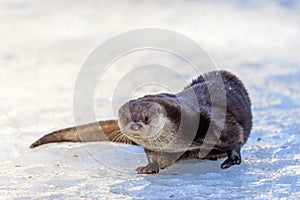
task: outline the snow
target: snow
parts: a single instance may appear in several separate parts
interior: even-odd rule
[[[0,199],[178,199],[241,199],[300,199],[300,86],[300,56],[300,4],[296,1],[279,0],[275,1],[175,1],[171,2],[161,1],[124,1],[106,2],[90,0],[86,1],[39,1],[35,0],[23,1],[2,0],[0,4],[0,32],[2,37],[0,52],[0,124],[1,130],[0,161]],[[202,46],[220,69],[226,69],[238,75],[248,88],[253,103],[254,125],[250,138],[242,150],[243,164],[222,171],[219,166],[223,160],[213,161],[191,160],[181,162],[161,171],[156,175],[139,175],[134,171],[135,167],[146,164],[145,155],[140,147],[136,147],[103,142],[99,143],[72,143],[50,144],[34,149],[27,148],[31,143],[47,132],[74,125],[75,121],[73,113],[73,94],[76,77],[84,60],[94,48],[111,37],[122,32],[145,27],[153,27],[173,30],[188,36]],[[97,119],[107,119],[113,117],[110,108],[111,98],[105,93],[96,95],[96,103]],[[114,84],[107,80],[106,85]]]

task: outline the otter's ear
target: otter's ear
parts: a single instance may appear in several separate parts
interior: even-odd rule
[[[177,100],[176,96],[172,97],[168,96],[163,96],[165,97],[159,97],[157,98],[157,102],[163,106],[167,109],[167,108],[172,109],[180,109],[180,105],[178,100]]]
[[[169,117],[180,117],[180,106],[179,102],[176,97],[176,95],[175,95],[163,93],[162,94],[154,95],[148,95],[144,97],[143,96],[143,100],[150,101],[157,103],[163,108]]]

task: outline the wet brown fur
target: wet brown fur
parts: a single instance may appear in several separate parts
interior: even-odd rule
[[[52,142],[61,142],[65,141],[74,142],[99,141],[110,141],[138,145],[144,146],[148,161],[148,165],[139,167],[136,169],[138,173],[149,174],[159,173],[159,169],[167,167],[180,160],[196,158],[213,160],[227,155],[227,159],[222,163],[221,168],[227,168],[233,165],[241,163],[240,148],[246,142],[251,130],[252,122],[251,104],[248,93],[240,80],[234,75],[226,71],[215,71],[200,76],[196,79],[181,92],[175,94],[167,94],[147,95],[136,100],[132,100],[125,104],[120,108],[119,121],[115,120],[102,121],[76,127],[60,130],[46,135],[31,145],[31,148],[44,144]],[[155,125],[151,116],[149,109],[154,105],[158,108],[161,106],[164,110],[163,116],[167,121],[159,137],[154,138],[152,142],[150,136],[148,140],[143,138],[139,140],[143,134],[148,134],[148,132],[143,133],[138,131],[136,133],[125,128],[129,123],[138,125],[142,130],[150,125]],[[200,119],[198,123],[198,128],[190,144],[185,145],[187,131],[180,131],[180,121],[183,114],[181,111],[186,112],[187,116],[193,118],[194,115],[199,115]],[[226,92],[226,103],[225,110],[216,102],[212,102],[210,97],[209,88],[217,87],[215,82],[216,78],[221,76]],[[208,134],[214,136],[216,131],[221,131],[219,137],[212,137],[211,141],[214,145],[205,155],[201,155],[200,148],[205,146],[204,139]],[[187,95],[187,90],[193,90],[197,97],[197,101],[199,105],[199,110],[190,109],[189,98]],[[153,144],[157,145],[170,142],[169,140],[175,137],[177,138],[172,148],[160,149]],[[211,118],[212,105],[216,106],[217,115]],[[225,122],[221,123],[221,117],[218,113],[226,112],[225,118]],[[208,132],[210,124],[212,127],[211,132]],[[187,146],[183,151],[180,146]],[[180,103],[180,99],[186,103]],[[221,96],[217,98],[225,98]]]

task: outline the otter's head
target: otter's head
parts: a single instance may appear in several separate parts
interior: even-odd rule
[[[176,122],[180,120],[180,114],[179,110],[177,106],[177,102],[176,97],[166,96],[163,94],[158,95],[149,95],[139,99],[135,100],[131,100],[120,107],[119,112],[119,125],[123,133],[129,138],[134,141],[138,144],[146,148],[154,150],[160,150],[167,147],[172,140],[177,131],[178,125]]]

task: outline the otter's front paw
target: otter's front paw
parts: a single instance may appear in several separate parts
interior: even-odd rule
[[[224,169],[231,167],[233,165],[239,165],[241,162],[241,157],[240,153],[236,152],[234,152],[221,164],[221,168]]]
[[[160,171],[159,170],[158,168],[148,164],[147,166],[141,166],[136,168],[136,170],[138,173],[139,174],[156,174]]]

